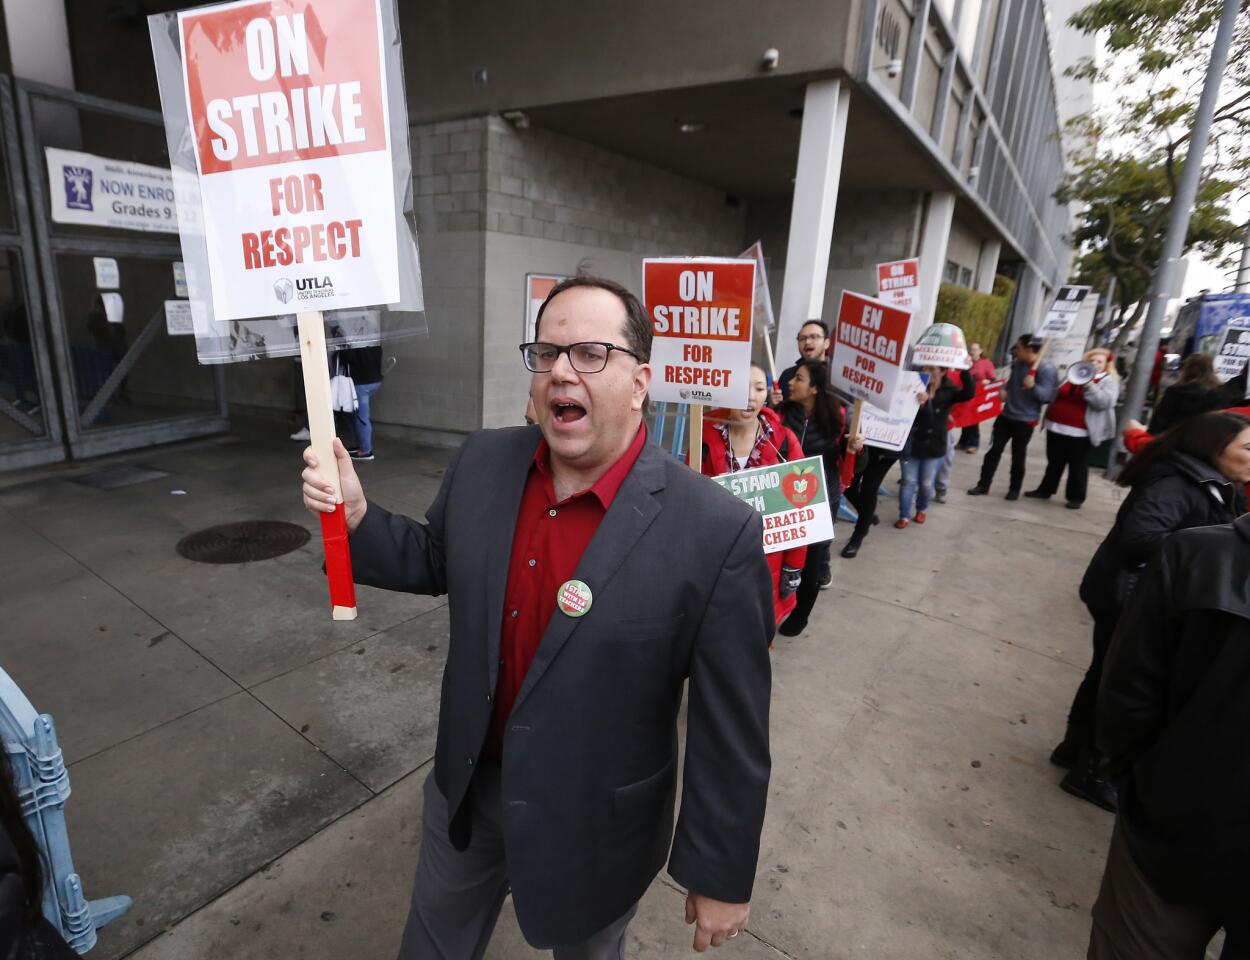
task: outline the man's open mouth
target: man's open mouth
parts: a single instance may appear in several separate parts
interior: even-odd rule
[[[556,401],[551,404],[555,418],[563,423],[571,423],[579,420],[586,416],[586,410],[580,405],[571,401]]]

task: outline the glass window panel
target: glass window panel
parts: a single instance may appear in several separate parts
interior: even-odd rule
[[[116,257],[120,282],[118,291],[97,290],[93,257],[67,253],[57,258],[57,277],[79,413],[80,417],[150,322],[157,328],[112,396],[92,422],[79,424],[85,430],[212,413],[217,409],[213,371],[197,363],[194,336],[168,334],[164,306],[166,300],[176,300],[171,258]],[[121,297],[121,323],[110,300],[114,293]]]
[[[0,407],[0,445],[45,434],[46,424],[37,375],[29,311],[27,305],[21,259],[17,251],[0,249],[0,399],[25,416],[19,419],[4,407]],[[30,421],[34,421],[38,429],[32,429]]]

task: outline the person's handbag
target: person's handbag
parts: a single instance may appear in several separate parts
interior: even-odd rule
[[[330,380],[330,388],[332,408],[335,412],[354,413],[358,410],[358,401],[355,385],[349,371],[346,372],[336,352],[333,363],[333,374]]]

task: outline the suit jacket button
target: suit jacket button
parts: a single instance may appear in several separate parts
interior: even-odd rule
[[[467,756],[466,759],[466,764],[471,767],[473,764],[473,757],[471,756]]]
[[[490,704],[493,700],[493,699],[492,695],[488,693],[487,695],[486,693],[486,702]]]

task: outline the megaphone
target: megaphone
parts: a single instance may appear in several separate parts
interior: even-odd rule
[[[1067,382],[1075,386],[1081,386],[1089,383],[1096,377],[1097,369],[1093,363],[1088,361],[1080,361],[1068,367],[1067,376]]]

